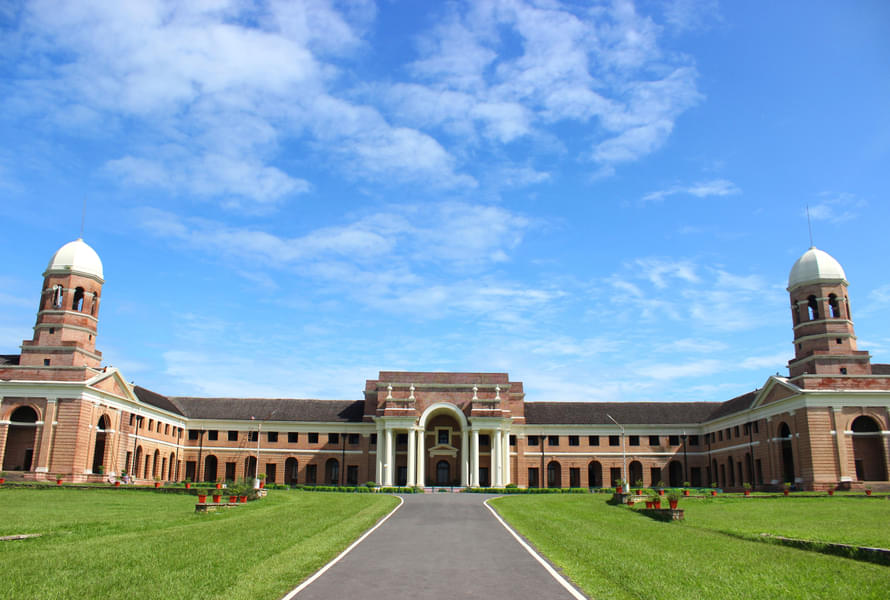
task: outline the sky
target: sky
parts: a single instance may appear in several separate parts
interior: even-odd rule
[[[503,372],[524,383],[528,401],[723,401],[761,386],[793,356],[787,277],[793,263],[810,245],[807,206],[815,245],[838,259],[846,271],[859,348],[871,351],[875,362],[890,362],[890,235],[890,2],[727,2],[412,1],[196,2],[0,2],[0,353],[18,353],[21,341],[31,337],[45,266],[57,248],[81,235],[100,254],[106,274],[96,348],[131,381],[165,395],[360,398],[364,383],[383,370]]]

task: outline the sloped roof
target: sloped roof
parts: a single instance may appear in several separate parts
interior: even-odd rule
[[[707,420],[712,420],[745,410],[749,408],[757,395],[757,391],[752,391],[723,402],[709,415]]]
[[[181,413],[191,418],[205,419],[260,420],[318,422],[362,422],[365,402],[358,400],[279,399],[257,398],[217,398],[173,397],[169,399],[180,409]]]
[[[871,368],[872,366],[872,375],[890,375],[890,364],[872,363]]]
[[[607,415],[611,415],[617,421],[623,425],[652,424],[675,424],[698,423],[707,419],[719,404],[712,402],[615,402],[608,403],[585,402],[527,402],[525,406],[526,424],[603,424],[614,425]]]
[[[158,394],[140,386],[134,386],[133,390],[138,399],[144,403],[151,405],[166,411],[185,416],[183,412],[165,396]]]

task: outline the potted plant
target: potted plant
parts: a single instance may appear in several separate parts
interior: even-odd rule
[[[99,465],[97,468],[97,473],[101,475],[105,473],[105,469],[104,465]]]
[[[221,489],[222,487],[222,482],[218,481],[217,481],[215,485],[216,489]]]
[[[751,484],[748,482],[744,482],[743,485],[744,491],[744,495],[746,496],[750,496],[751,494]]]
[[[711,483],[711,496],[713,497],[717,496],[717,492],[718,482],[717,483],[716,481]]]
[[[785,482],[783,485],[783,495],[788,496],[790,492],[791,484],[790,482]]]
[[[827,492],[829,496],[833,496],[835,490],[832,488],[831,488],[827,490]]]
[[[636,479],[635,486],[637,487],[636,494],[637,495],[641,495],[641,489],[639,488],[642,488],[644,484],[642,479],[638,479],[637,481]]]
[[[688,497],[690,494],[690,490],[688,489],[691,485],[692,484],[688,481],[684,481],[683,484],[685,489],[683,491],[683,495]]]
[[[661,480],[657,482],[658,492],[659,496],[663,496],[665,495],[665,491],[664,489],[666,485],[664,481]]]
[[[154,486],[156,489],[161,487],[161,482],[160,478],[155,478],[154,481]]]
[[[618,494],[622,494],[626,483],[624,479],[618,479],[616,482],[616,493]]]
[[[217,490],[215,491],[214,491],[212,495],[212,499],[213,503],[221,503],[221,492]]]
[[[667,497],[668,499],[669,505],[672,510],[676,510],[680,496],[676,490],[671,490]]]
[[[198,502],[203,504],[204,502],[205,504],[207,496],[206,493],[200,493],[196,495],[198,496]]]
[[[56,478],[56,484],[58,485],[62,485],[62,479],[61,475],[57,475]]]
[[[186,479],[184,483],[185,487],[185,489],[190,489],[191,487],[191,483],[190,479]]]
[[[866,487],[865,490],[866,497],[867,496],[871,496],[872,494],[872,490],[870,487]]]
[[[259,489],[263,489],[265,485],[266,474],[265,474],[260,473],[257,477],[259,480]]]
[[[4,482],[5,484],[5,477],[6,473],[2,471],[0,471],[0,484],[1,486]]]

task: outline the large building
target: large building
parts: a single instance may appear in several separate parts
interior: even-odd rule
[[[169,397],[130,384],[116,368],[101,366],[101,354],[95,347],[104,274],[99,257],[82,239],[66,244],[53,255],[43,277],[33,338],[22,343],[20,355],[0,355],[0,457],[4,471],[22,471],[27,478],[102,481],[126,472],[137,480],[232,480],[264,472],[270,481],[291,484],[353,484],[373,481],[385,485],[524,486],[599,487],[625,477],[633,484],[703,485],[772,487],[791,482],[800,489],[855,487],[888,480],[890,429],[890,365],[872,364],[868,352],[858,351],[843,268],[830,255],[812,247],[793,265],[788,284],[795,350],[786,376],[770,376],[761,388],[724,402],[583,402],[527,401],[522,384],[503,373],[382,372],[367,382],[360,398],[345,400]]]

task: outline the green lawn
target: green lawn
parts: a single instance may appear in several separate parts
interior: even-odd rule
[[[246,599],[279,598],[328,561],[396,505],[399,500],[389,495],[272,491],[262,500],[214,513],[194,514],[195,496],[117,490],[31,489],[0,489],[0,535],[43,533],[41,538],[0,543],[0,562],[3,566],[0,598],[85,598]]]
[[[606,505],[606,495],[588,495],[552,495],[503,497],[491,501],[496,510],[592,598],[772,598],[886,598],[890,587],[890,568],[882,566],[739,538],[722,532],[770,532],[793,536],[819,530],[823,520],[831,541],[859,539],[869,529],[887,529],[887,510],[862,500],[831,498],[758,500],[728,499],[717,502],[680,500],[687,513],[686,523],[662,523],[627,508]],[[825,502],[830,507],[807,513],[809,508]],[[879,538],[886,539],[887,532],[874,532]],[[800,509],[795,512],[790,504],[799,502]],[[790,521],[788,528],[775,526]]]

